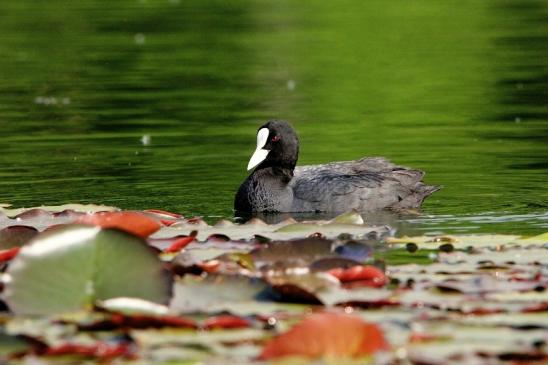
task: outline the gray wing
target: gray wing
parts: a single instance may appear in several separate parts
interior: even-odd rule
[[[334,162],[329,164],[304,166],[296,168],[294,177],[291,182],[294,195],[294,211],[346,211],[353,209],[363,211],[387,208],[407,208],[419,206],[423,199],[437,189],[425,191],[426,186],[421,182],[424,172],[397,166],[384,158],[374,157],[352,161]]]

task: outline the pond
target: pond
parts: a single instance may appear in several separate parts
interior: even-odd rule
[[[397,216],[383,213],[366,217],[371,223],[392,224],[405,233],[467,233],[488,232],[534,234],[548,229],[548,125],[548,53],[547,2],[525,0],[498,2],[381,1],[357,2],[278,1],[267,4],[254,0],[231,1],[123,0],[107,4],[91,0],[38,2],[25,0],[0,2],[0,202],[20,207],[73,202],[106,204],[128,209],[158,208],[203,217],[210,221],[233,216],[232,205],[235,191],[246,176],[246,163],[254,149],[256,129],[266,120],[274,118],[289,120],[299,132],[301,143],[300,165],[381,155],[397,163],[427,170],[426,182],[445,187],[425,202],[420,215]]]

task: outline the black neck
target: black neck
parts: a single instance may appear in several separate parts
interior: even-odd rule
[[[272,166],[268,164],[261,164],[255,169],[254,174],[265,173],[271,174],[275,177],[280,179],[283,183],[287,183],[293,178],[294,174],[294,167]]]

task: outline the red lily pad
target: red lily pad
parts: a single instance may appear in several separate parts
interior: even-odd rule
[[[163,225],[168,227],[180,221],[184,217],[179,214],[157,209],[148,209],[143,211],[143,213],[158,221]]]
[[[272,339],[266,343],[260,356],[261,360],[268,360],[292,356],[304,357],[312,359],[319,358],[357,358],[369,356],[378,351],[387,350],[389,347],[380,328],[375,324],[366,322],[358,317],[342,313],[328,312],[323,312],[310,315],[288,331]]]
[[[179,219],[184,217],[181,214],[170,212],[158,209],[148,209],[143,211],[145,213],[151,214],[157,216],[161,218],[170,219]]]
[[[246,328],[250,326],[250,322],[246,319],[238,316],[230,315],[221,315],[215,316],[206,319],[202,325],[203,328],[208,330],[217,329],[227,329]]]
[[[381,287],[387,284],[389,281],[384,272],[375,266],[367,265],[357,265],[346,269],[340,268],[336,268],[329,271],[329,273],[339,279],[343,283],[347,283],[360,284],[360,286],[375,287]]]
[[[89,345],[70,343],[66,343],[53,347],[48,348],[45,352],[43,356],[52,356],[75,355],[82,357],[96,358],[106,360],[121,357],[129,358],[133,357],[133,353],[129,344],[124,343],[116,344],[112,344],[101,342],[95,344]]]
[[[16,257],[20,250],[20,248],[18,247],[12,247],[12,248],[4,250],[0,250],[0,262],[3,262],[8,261]]]
[[[136,235],[145,238],[149,236],[160,229],[161,225],[155,220],[142,213],[129,211],[120,211],[118,212],[99,212],[82,216],[77,219],[75,223],[85,224],[98,226],[104,228],[116,228]]]
[[[163,250],[163,252],[168,253],[173,253],[178,252],[189,244],[193,241],[194,241],[197,234],[197,231],[193,231],[189,236],[183,237],[176,240],[172,242],[171,243],[168,247]]]
[[[95,322],[77,325],[79,329],[85,331],[109,331],[116,330],[137,329],[160,328],[166,327],[195,329],[199,326],[191,319],[182,316],[166,315],[157,316],[144,314],[136,314],[128,315],[117,313],[115,313],[107,318]]]

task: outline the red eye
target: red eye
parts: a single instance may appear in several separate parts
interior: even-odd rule
[[[276,135],[272,137],[271,141],[274,142],[278,142],[280,139],[281,138],[277,135]]]

